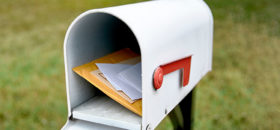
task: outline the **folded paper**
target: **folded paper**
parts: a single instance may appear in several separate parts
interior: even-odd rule
[[[125,64],[112,64],[100,63],[95,64],[98,66],[99,70],[103,73],[107,80],[111,83],[114,88],[120,91],[123,91],[130,99],[134,100],[142,98],[142,94],[141,91],[138,90],[126,80],[122,80],[118,74],[124,70],[131,67],[133,65]],[[134,72],[129,71],[129,72],[134,73]]]

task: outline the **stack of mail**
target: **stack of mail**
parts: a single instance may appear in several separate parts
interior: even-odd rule
[[[73,71],[91,83],[95,87],[114,100],[133,112],[141,116],[142,116],[142,107],[141,70],[141,58],[139,54],[134,52],[128,48],[125,48],[120,50],[104,56],[79,66],[73,67]]]
[[[106,78],[112,85],[116,90],[124,92],[131,100],[136,100],[142,98],[142,93],[141,74],[141,62],[138,63],[134,65],[128,64],[116,64],[100,63],[96,63],[96,64],[101,72],[103,73]]]

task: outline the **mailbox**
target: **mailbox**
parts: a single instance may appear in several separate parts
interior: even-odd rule
[[[64,54],[66,78],[67,99],[68,107],[68,119],[63,129],[154,129],[167,114],[190,92],[204,75],[211,70],[212,63],[213,18],[209,8],[203,0],[161,0],[159,1],[151,1],[121,6],[90,10],[83,13],[74,20],[67,31],[64,43]],[[136,115],[102,93],[85,80],[73,72],[72,68],[86,63],[121,49],[128,48],[141,54],[142,74],[142,116]]]

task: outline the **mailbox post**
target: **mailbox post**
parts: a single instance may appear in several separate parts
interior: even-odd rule
[[[181,113],[177,112],[179,111],[174,110],[171,112],[170,112],[169,116],[173,125],[176,130],[191,130],[193,128],[192,125],[194,109],[193,108],[193,96],[194,90],[192,90],[178,105],[178,106],[180,109]],[[181,116],[182,118],[182,119],[180,118]],[[177,115],[180,114],[182,115]]]
[[[68,114],[67,122],[62,129],[144,129],[154,129],[167,114],[172,111],[176,105],[180,103],[192,91],[195,86],[204,75],[212,69],[212,49],[213,27],[213,19],[212,14],[209,8],[203,0],[162,0],[160,1],[152,1],[114,7],[90,10],[83,13],[74,20],[68,29],[65,37],[64,46],[64,53]],[[142,79],[142,117],[133,113],[99,92],[96,88],[73,72],[72,68],[88,62],[124,48],[130,48],[141,53]],[[189,106],[181,105],[182,108],[189,108]],[[110,108],[107,104],[102,104],[102,102],[110,103]]]

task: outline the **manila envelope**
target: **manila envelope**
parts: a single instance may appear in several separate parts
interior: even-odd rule
[[[141,61],[140,56],[140,55],[134,52],[127,48],[126,48],[110,54],[85,64],[73,68],[73,71],[88,81],[108,96],[128,109],[137,114],[141,116],[142,116],[142,99],[135,100],[135,101],[130,99],[126,94],[121,91],[117,91],[97,68],[96,63],[110,63],[135,64]]]

